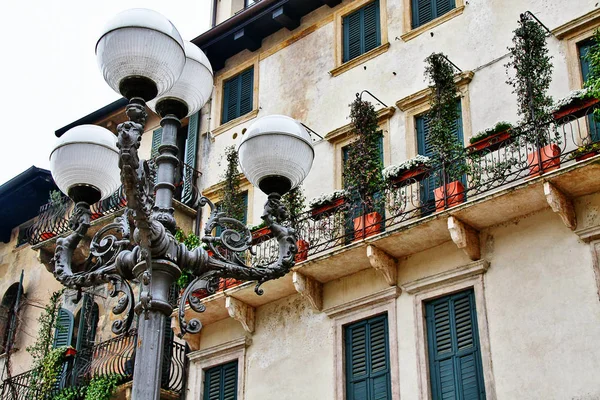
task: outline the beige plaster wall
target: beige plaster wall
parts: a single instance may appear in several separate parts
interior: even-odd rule
[[[40,307],[44,308],[53,291],[61,290],[61,286],[37,259],[37,252],[33,251],[28,244],[16,248],[18,228],[14,228],[12,232],[10,243],[0,243],[0,296],[3,296],[10,286],[19,282],[21,271],[24,270],[24,278],[23,283],[24,295],[14,344],[15,348],[14,352],[11,356],[12,370],[12,376],[30,369],[31,358],[25,349],[34,343],[37,336],[38,327],[37,320],[42,311]],[[4,370],[4,359],[2,357],[0,367]],[[5,373],[2,378],[6,377]]]

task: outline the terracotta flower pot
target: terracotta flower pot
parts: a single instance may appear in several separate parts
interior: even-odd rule
[[[392,183],[396,186],[403,186],[411,182],[406,182],[410,179],[415,181],[419,181],[425,173],[429,171],[429,167],[424,165],[420,165],[404,172],[395,178],[392,179]]]
[[[295,262],[298,263],[303,261],[307,259],[308,256],[309,242],[301,239],[297,241],[297,245],[298,251],[295,257]]]
[[[468,151],[473,152],[477,152],[486,149],[489,151],[493,151],[499,148],[501,144],[510,143],[512,138],[509,129],[492,135],[478,141],[467,146]]]
[[[559,147],[555,144],[550,144],[539,149],[539,156],[541,157],[542,173],[548,172],[559,168],[561,163],[559,158],[561,151]],[[537,150],[527,154],[527,161],[530,171],[529,175],[532,177],[540,175],[540,161],[538,158],[538,152]]]
[[[64,356],[67,357],[73,357],[77,354],[77,350],[75,348],[69,347],[65,350],[65,352]]]
[[[97,219],[103,216],[102,215],[101,213],[92,213],[90,219],[92,221]]]
[[[44,241],[52,238],[57,235],[53,232],[43,232],[40,237],[42,241]]]
[[[596,151],[591,151],[591,152],[575,157],[576,161],[581,161],[594,157],[594,156],[599,153]]]
[[[312,209],[311,212],[312,217],[316,217],[329,211],[337,208],[344,204],[345,199],[343,197],[341,198],[335,199],[332,203],[326,204]]]
[[[434,190],[434,195],[436,207],[436,211],[441,211],[459,204],[463,203],[465,198],[465,192],[464,185],[459,181],[453,181],[444,186],[441,186],[435,189]],[[444,197],[446,197],[446,201],[444,201]]]
[[[378,233],[381,232],[382,228],[381,226],[382,216],[377,212],[372,212],[358,217],[353,220],[354,224],[354,240],[360,240]]]
[[[552,113],[555,120],[559,120],[565,117],[570,116],[577,118],[584,116],[587,111],[587,109],[598,103],[599,100],[595,98],[586,98],[577,100],[570,104]]]

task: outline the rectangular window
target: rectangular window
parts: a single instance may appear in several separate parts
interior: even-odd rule
[[[412,29],[416,28],[443,15],[456,8],[456,4],[455,0],[412,0]]]
[[[253,111],[253,97],[254,75],[254,68],[252,67],[247,70],[231,78],[224,82],[223,93],[222,123],[225,123]]]
[[[379,0],[369,4],[343,18],[343,62],[346,62],[372,50],[381,45],[380,15]]]
[[[465,400],[485,400],[485,390],[478,333],[474,293],[472,289],[431,301],[425,304],[425,313],[427,328],[427,336],[432,400],[450,399]]]
[[[388,324],[387,315],[384,314],[349,325],[345,327],[346,377],[346,400],[391,400],[391,392],[388,331]]]
[[[237,378],[238,366],[237,360],[235,361],[205,370],[204,383],[204,395],[203,400],[236,400],[237,396],[238,376]]]
[[[584,84],[588,81],[590,70],[590,63],[587,57],[589,51],[591,47],[595,45],[593,39],[588,39],[578,44],[578,48],[580,60],[580,64],[582,76]],[[588,123],[590,130],[590,134],[593,142],[600,141],[600,121],[596,121],[593,114],[587,115]]]

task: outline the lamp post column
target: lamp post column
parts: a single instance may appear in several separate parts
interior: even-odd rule
[[[156,239],[162,243],[157,246],[155,241],[151,247],[152,257],[152,268],[148,270],[146,259],[136,265],[133,272],[143,284],[141,300],[136,309],[140,312],[132,393],[132,400],[159,400],[162,378],[163,364],[171,360],[164,360],[164,339],[167,327],[166,323],[172,313],[172,307],[169,302],[169,288],[179,276],[181,272],[174,258],[173,241],[169,239],[176,228],[173,205],[175,171],[179,162],[177,157],[178,149],[176,143],[177,131],[180,126],[180,119],[168,114],[160,121],[163,128],[159,154],[156,160],[158,166],[155,201],[153,209],[153,219],[161,223],[167,230]],[[144,300],[146,304],[142,307]]]

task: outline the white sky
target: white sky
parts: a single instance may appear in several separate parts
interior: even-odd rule
[[[54,131],[118,99],[119,95],[112,91],[104,81],[97,67],[94,50],[99,35],[106,21],[122,10],[138,7],[150,8],[160,12],[173,22],[185,40],[190,40],[208,29],[210,21],[210,0],[40,0],[4,1],[2,23],[0,27],[0,74],[1,78],[0,109],[3,115],[0,138],[0,185],[33,165],[48,169],[48,156],[55,140]]]

